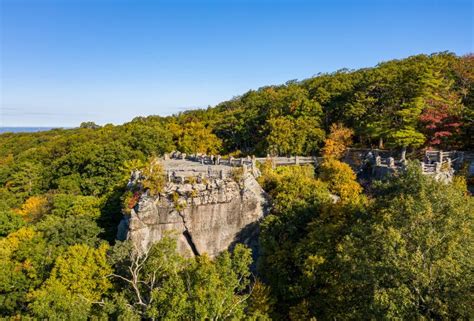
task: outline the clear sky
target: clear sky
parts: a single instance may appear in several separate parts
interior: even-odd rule
[[[120,124],[136,116],[169,115],[186,109],[211,106],[252,89],[293,79],[304,79],[320,72],[329,72],[344,68],[356,68],[373,66],[382,61],[423,53],[449,51],[462,55],[473,51],[473,0],[427,0],[291,1],[197,0],[193,1],[109,0],[1,0],[0,126],[77,126],[83,121]]]

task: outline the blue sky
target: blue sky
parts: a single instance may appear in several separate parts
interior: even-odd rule
[[[279,84],[291,79],[304,79],[320,72],[328,72],[340,69],[374,66],[379,62],[421,53],[449,51],[462,55],[473,51],[473,2],[469,0],[424,1],[367,0],[353,1],[246,1],[229,0],[225,1],[77,0],[1,0],[0,126],[77,126],[83,121],[120,124],[135,117],[154,114],[167,115],[191,108],[206,107],[265,85]]]

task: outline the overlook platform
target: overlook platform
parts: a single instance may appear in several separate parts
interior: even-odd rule
[[[186,159],[166,159],[162,161],[164,171],[170,175],[176,176],[189,177],[196,177],[201,175],[203,177],[217,177],[221,175],[221,173],[226,176],[230,175],[233,168],[232,166],[223,164],[216,165],[212,164],[203,164],[199,162]]]
[[[322,159],[317,157],[305,157],[301,156],[285,157],[265,157],[259,158],[247,156],[243,158],[225,157],[209,155],[187,155],[183,153],[174,152],[165,155],[163,160],[161,161],[163,165],[169,181],[182,181],[186,178],[190,177],[213,178],[224,178],[230,176],[232,171],[236,168],[242,168],[244,172],[249,171],[253,173],[256,178],[259,174],[257,163],[262,163],[269,162],[274,166],[302,165],[309,164],[317,165]]]
[[[189,155],[178,152],[164,155],[163,164],[169,181],[184,181],[186,177],[218,178],[222,179],[231,175],[234,168],[239,167],[246,171],[251,171],[256,178],[259,174],[257,163],[270,162],[274,167],[279,166],[313,164],[316,168],[322,161],[321,157],[294,156],[288,157],[259,157],[249,156],[240,158],[193,154]],[[406,167],[406,159],[396,159],[385,151],[364,149],[358,150],[349,149],[342,161],[346,162],[357,172],[362,171],[370,162],[372,169],[372,175],[378,179]],[[447,152],[439,151],[426,151],[420,164],[424,174],[433,176],[446,181],[450,181],[455,170],[459,170],[464,162],[473,165],[473,156],[471,152],[451,151]]]

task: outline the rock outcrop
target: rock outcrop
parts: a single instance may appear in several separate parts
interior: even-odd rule
[[[162,193],[155,197],[142,196],[129,217],[122,220],[119,232],[123,239],[126,230],[126,238],[130,240],[140,249],[145,249],[162,238],[169,231],[175,231],[179,234],[178,241],[178,250],[185,256],[201,255],[206,252],[209,256],[214,257],[221,252],[230,248],[237,242],[245,243],[254,249],[258,232],[258,221],[263,218],[266,210],[267,202],[266,195],[251,173],[245,173],[238,182],[230,177],[224,178],[208,178],[199,183],[184,183],[168,182]]]

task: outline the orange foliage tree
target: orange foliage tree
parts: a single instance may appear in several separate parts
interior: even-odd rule
[[[325,141],[325,145],[323,149],[323,156],[326,157],[334,158],[338,159],[342,157],[344,152],[348,146],[352,143],[353,130],[345,127],[341,124],[332,124],[330,130],[330,134]]]

